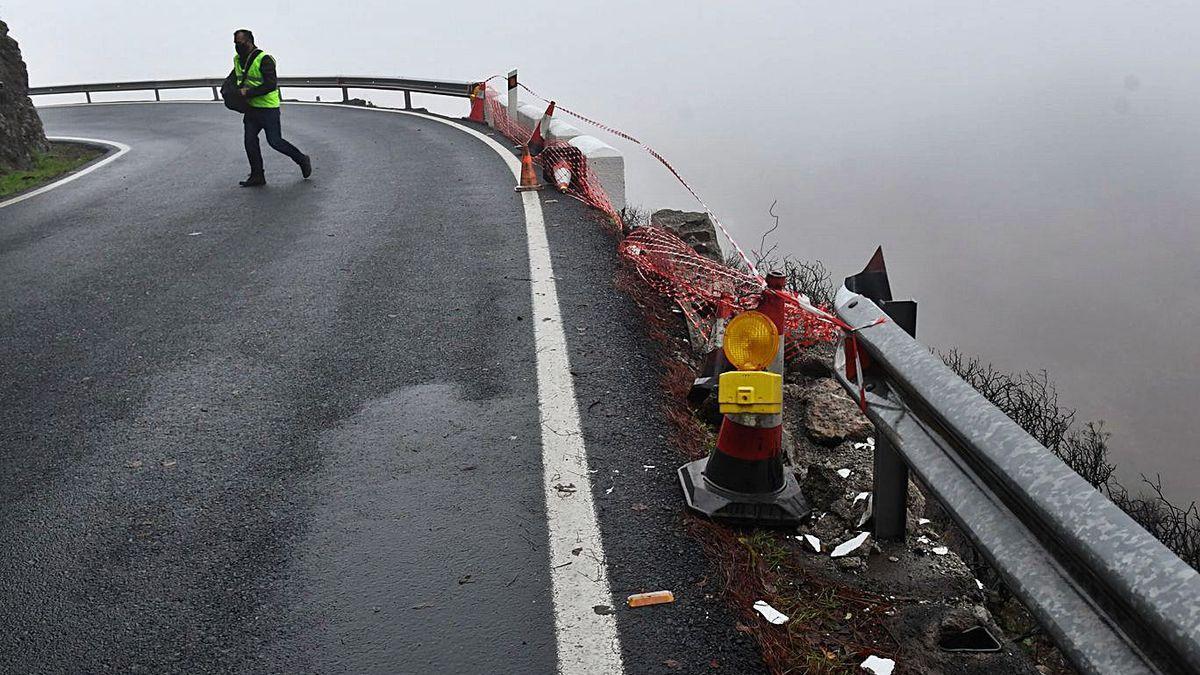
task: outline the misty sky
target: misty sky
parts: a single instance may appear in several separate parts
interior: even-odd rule
[[[885,245],[896,291],[921,301],[920,334],[927,344],[962,347],[1009,368],[1046,369],[1084,418],[1104,417],[1115,432],[1114,453],[1130,471],[1160,472],[1176,495],[1200,496],[1200,468],[1187,419],[1200,381],[1200,301],[1196,301],[1200,162],[1200,3],[1025,2],[759,3],[643,2],[548,3],[518,11],[516,3],[280,2],[261,0],[252,3],[0,1],[0,14],[22,46],[33,84],[223,75],[229,68],[232,28],[250,27],[287,75],[362,74],[474,80],[519,67],[523,82],[564,104],[640,136],[672,160],[745,244],[756,246],[772,200],[779,199],[781,248],[802,258],[822,258],[838,278],[858,269],[878,243]],[[667,173],[639,150],[597,133],[627,154],[630,203],[651,207],[694,208]],[[436,110],[465,114],[466,102],[440,102]]]

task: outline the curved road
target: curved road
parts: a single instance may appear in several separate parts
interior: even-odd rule
[[[433,119],[358,109],[287,105],[284,135],[316,158],[314,180],[302,181],[292,163],[265,147],[269,188],[237,189],[246,170],[237,117],[215,104],[65,106],[41,111],[49,134],[110,139],[131,145],[131,153],[65,186],[0,210],[0,620],[0,672],[230,672],[554,673],[557,644],[552,589],[525,218],[506,163],[478,139]],[[627,672],[759,672],[761,662],[719,599],[697,543],[683,534],[672,452],[657,407],[657,369],[630,301],[612,291],[613,242],[578,203],[542,196],[566,337],[621,643],[594,647],[621,652]],[[626,611],[626,593],[674,588],[676,605]]]

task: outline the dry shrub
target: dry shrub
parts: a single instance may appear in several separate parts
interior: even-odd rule
[[[1103,493],[1144,528],[1194,568],[1200,569],[1200,513],[1194,500],[1186,507],[1177,506],[1163,494],[1160,477],[1153,481],[1141,476],[1144,491],[1133,495],[1115,479],[1116,466],[1110,461],[1108,444],[1111,434],[1104,430],[1102,421],[1087,422],[1081,427],[1074,426],[1076,410],[1064,408],[1059,402],[1057,392],[1046,371],[1015,373],[1002,371],[976,357],[966,357],[956,350],[938,354],[948,366],[1043,445],[1053,452],[1078,474]]]

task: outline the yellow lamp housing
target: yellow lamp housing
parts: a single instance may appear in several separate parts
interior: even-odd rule
[[[770,414],[782,412],[782,376],[776,373],[761,371],[732,371],[721,374],[719,379],[718,398],[720,413],[745,413]]]
[[[747,311],[733,318],[726,326],[723,343],[723,350],[729,362],[740,371],[764,371],[774,360],[777,354],[780,337],[773,321],[763,313],[755,311]]]

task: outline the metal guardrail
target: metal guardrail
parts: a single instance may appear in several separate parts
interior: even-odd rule
[[[936,498],[1081,672],[1129,675],[1140,673],[1200,673],[1200,575],[975,390],[910,334],[915,332],[915,304],[893,302],[881,253],[862,274],[848,278],[836,297],[836,313],[853,328],[862,362],[867,415],[876,428],[874,516],[878,537],[903,537],[909,468]],[[848,359],[844,350],[838,356],[837,377],[857,401],[862,391],[856,377],[845,371]]]
[[[417,93],[469,98],[475,82],[467,82],[398,78],[351,76],[332,76],[328,77],[279,77],[279,88],[328,88],[341,89],[343,102],[349,100],[349,88],[399,91],[405,92],[405,108],[411,108],[411,93]],[[84,93],[88,104],[92,102],[91,94],[101,92],[154,91],[156,101],[161,100],[160,91],[179,89],[211,89],[213,101],[219,100],[219,90],[225,78],[193,78],[194,79],[158,80],[62,85],[42,87],[31,87],[28,92],[30,96],[41,95]]]

